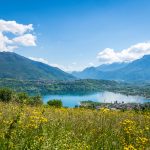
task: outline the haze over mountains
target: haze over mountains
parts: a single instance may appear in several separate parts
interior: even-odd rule
[[[111,80],[124,81],[128,82],[143,81],[150,81],[150,55],[146,55],[139,59],[138,59],[132,62],[128,63],[115,63],[106,65],[102,65],[97,67],[93,67],[87,68],[80,72],[73,72],[72,74],[78,78],[87,79],[102,79]]]
[[[29,59],[12,52],[0,52],[0,78],[8,78],[22,80],[72,80],[77,78],[80,79],[97,79],[112,80],[129,82],[142,81],[147,82],[145,81],[150,81],[150,55],[146,55],[140,59],[134,61],[129,63],[117,63],[107,64],[96,67],[91,67],[87,68],[80,72],[74,72],[71,74],[67,73],[56,67],[53,67],[43,63],[35,61]]]
[[[0,52],[0,78],[9,78],[21,80],[68,80],[73,79],[75,78],[71,75],[59,69],[60,68],[50,66],[40,62],[34,61],[24,57],[12,52]]]

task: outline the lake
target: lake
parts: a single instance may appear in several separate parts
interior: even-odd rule
[[[63,104],[63,106],[70,107],[74,107],[75,105],[79,105],[80,103],[80,101],[85,101],[89,100],[97,102],[112,103],[115,101],[119,102],[132,103],[141,103],[150,102],[150,100],[147,100],[146,98],[139,96],[129,96],[118,93],[109,92],[105,91],[106,92],[100,92],[92,94],[86,95],[47,95],[43,96],[43,100],[45,104],[48,100],[57,99],[58,99],[62,100]]]

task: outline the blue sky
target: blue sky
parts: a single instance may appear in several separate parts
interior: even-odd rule
[[[65,70],[80,70],[93,64],[98,65],[103,63],[107,63],[127,61],[131,61],[145,55],[150,53],[150,18],[149,20],[150,12],[150,0],[42,0],[0,0],[0,19],[7,21],[16,21],[17,23],[25,25],[32,24],[34,29],[32,33],[36,38],[36,46],[21,46],[13,51],[26,57],[31,57],[35,59],[41,58],[47,60],[49,64],[57,66]],[[126,54],[127,51],[131,51],[130,53]],[[10,38],[11,35],[6,35]]]

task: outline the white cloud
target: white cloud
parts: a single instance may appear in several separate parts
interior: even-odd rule
[[[12,51],[13,49],[14,48],[10,46],[10,44],[14,43],[10,40],[0,32],[0,50],[8,51]]]
[[[44,63],[49,65],[49,62],[45,59],[41,58],[29,57],[29,59],[40,62]]]
[[[73,62],[72,65],[77,65],[77,62]]]
[[[90,62],[87,67],[91,67],[95,65],[94,64],[93,62]]]
[[[61,65],[59,64],[53,63],[49,63],[50,66],[56,67],[60,69],[66,71],[71,71],[69,70],[70,68],[71,67]]]
[[[56,63],[49,63],[48,60],[47,60],[43,58],[29,57],[28,58],[35,61],[41,62],[50,66],[59,68],[60,69],[67,72],[71,72],[75,70],[76,66],[77,68],[78,66],[76,62],[71,63],[71,65],[66,65],[68,66],[58,64]],[[83,68],[83,67],[79,69],[80,70],[84,69]]]
[[[36,37],[34,35],[30,34],[24,34],[24,35],[14,38],[13,41],[19,44],[21,44],[25,46],[36,46],[35,40],[36,42]]]
[[[70,73],[73,71],[78,70],[78,67],[77,69],[75,65],[75,64],[72,63],[71,65],[67,65],[67,66],[54,63],[51,63],[48,65],[59,68],[64,71]],[[80,70],[84,69],[82,68],[83,69],[79,69]]]
[[[32,24],[26,25],[20,24],[15,21],[10,21],[0,20],[0,51],[12,51],[17,48],[19,48],[17,47],[21,45],[24,46],[36,46],[36,38],[32,33],[31,35],[30,31],[33,31],[33,26]],[[14,37],[12,38],[11,39],[7,33],[9,33],[13,34]]]
[[[10,32],[14,34],[18,34],[21,35],[27,32],[28,31],[32,31],[33,29],[33,25],[31,24],[27,25],[19,24],[15,21],[10,21],[0,20],[0,31],[3,32]]]
[[[129,48],[118,51],[115,50],[110,48],[107,48],[102,51],[99,52],[97,56],[97,59],[98,57],[100,63],[103,64],[111,63],[116,62],[129,62],[140,58],[144,56],[145,55],[150,54],[150,42],[142,42],[144,43],[140,43],[130,46]]]
[[[46,59],[42,58],[31,57],[27,57],[30,59],[36,61],[41,62],[50,66],[56,67],[61,69],[65,71],[70,71],[68,70],[72,68],[68,67],[65,67],[65,66],[54,63],[49,63]]]

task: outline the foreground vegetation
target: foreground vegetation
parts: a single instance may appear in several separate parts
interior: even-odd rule
[[[21,92],[16,92],[10,89],[6,88],[1,88],[0,91],[0,101],[3,102],[14,102],[20,104],[36,105],[42,105],[43,103],[41,96],[37,95],[33,96],[29,96],[27,93]]]
[[[69,149],[74,150],[101,150],[99,149],[108,150],[117,150],[145,150],[150,148],[150,130],[149,126],[150,122],[150,112],[142,112],[136,113],[133,111],[119,112],[121,111],[111,111],[105,108],[100,110],[95,110],[76,108],[58,108],[41,105],[39,106],[34,106],[21,104],[9,103],[4,103],[0,102],[0,149],[4,150],[7,149],[12,150],[10,149],[21,150],[28,149],[32,150],[39,149],[47,150],[54,149],[58,149],[65,150]]]
[[[61,100],[56,100],[50,101],[49,100],[47,104],[43,104],[40,96],[30,96],[25,93],[16,93],[11,90],[7,89],[0,89],[0,150],[29,150],[27,149],[34,150],[101,150],[99,149],[108,150],[146,150],[150,149],[150,113],[149,109],[145,109],[142,111],[133,111],[135,110],[125,111],[111,110],[107,108],[96,109],[78,108],[63,108]]]

